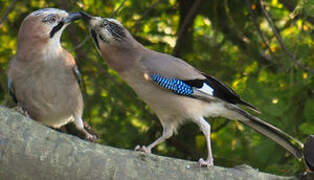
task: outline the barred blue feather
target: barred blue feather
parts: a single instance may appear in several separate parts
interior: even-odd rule
[[[157,74],[153,73],[155,74],[151,74],[151,78],[154,82],[162,87],[170,90],[175,93],[179,95],[182,95],[189,96],[193,94],[193,90],[191,86],[188,85],[182,81],[174,78],[166,78]]]

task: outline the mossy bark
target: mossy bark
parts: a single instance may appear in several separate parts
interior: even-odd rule
[[[264,179],[271,180],[296,179],[296,177],[282,177],[260,172],[246,165],[235,168],[225,168],[216,166],[211,168],[200,168],[196,162],[182,160],[152,155],[145,154],[128,150],[119,149],[106,146],[85,141],[73,136],[61,133],[46,127],[11,110],[0,106],[0,179],[7,180],[23,179],[24,180],[35,180],[39,179],[52,180],[58,179],[77,180],[86,180],[91,179],[95,180],[110,179],[158,179],[162,180],[169,179],[187,180],[196,179],[213,179],[217,180],[234,179]]]

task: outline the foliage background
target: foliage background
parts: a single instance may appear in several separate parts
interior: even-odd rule
[[[73,0],[63,1],[27,0],[23,1],[11,0],[0,0],[0,103],[4,105],[10,105],[12,100],[8,96],[6,71],[9,60],[16,52],[16,38],[20,23],[31,12],[37,9],[47,7],[55,7],[72,11],[83,10],[93,15],[116,18],[122,22],[138,40],[148,48],[180,57],[201,70],[220,79],[229,85],[246,100],[260,109],[262,113],[259,117],[275,125],[304,142],[306,137],[314,132],[314,78],[313,74],[314,60],[313,26],[314,22],[314,2],[309,0],[265,0],[264,5],[282,39],[284,47],[279,43],[272,26],[268,23],[259,0],[213,0],[209,1],[201,0],[154,0],[150,1],[136,0]],[[62,45],[75,56],[83,77],[82,90],[84,94],[85,104],[84,118],[101,136],[99,143],[121,148],[132,149],[138,144],[148,144],[161,135],[162,129],[155,115],[118,76],[97,53],[91,40],[88,35],[88,31],[83,22],[78,22],[71,25],[65,32],[62,38]],[[226,120],[222,118],[207,119],[211,123],[213,132],[211,136],[215,162],[216,165],[229,167],[245,163],[267,172],[279,174],[295,174],[303,171],[304,165],[298,161],[290,154],[270,140],[237,122]],[[206,157],[206,145],[204,137],[197,126],[191,123],[183,126],[179,131],[178,135],[174,136],[153,150],[155,154],[197,161],[199,157]]]

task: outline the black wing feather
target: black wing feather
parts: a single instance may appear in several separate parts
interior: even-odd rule
[[[258,112],[258,110],[252,105],[242,100],[237,93],[230,88],[230,87],[214,78],[214,77],[207,75],[203,73],[203,75],[207,78],[205,79],[201,79],[189,80],[183,81],[187,84],[193,87],[200,88],[202,88],[203,84],[205,83],[211,87],[213,90],[214,88],[213,95],[215,97],[217,97],[223,100],[232,104],[239,104],[247,106],[252,109]]]
[[[226,85],[212,77],[207,75],[205,75],[206,77],[206,79],[200,79],[188,80],[184,81],[184,82],[192,87],[201,88],[202,88],[203,84],[205,83],[214,89],[213,94],[213,96],[217,97],[223,100],[233,104],[236,104],[240,102],[240,99],[238,95],[230,88]]]
[[[10,95],[15,103],[18,103],[17,99],[15,95],[13,86],[12,85],[12,81],[9,77],[8,82],[8,90]]]
[[[211,86],[214,90],[214,96],[215,96],[228,102],[234,104],[241,104],[242,101],[241,100],[238,94],[230,88],[230,87],[219,81],[213,77],[203,74],[207,79],[205,80],[207,84]]]
[[[73,69],[73,71],[78,82],[80,84],[82,79],[81,74],[77,66],[76,65]]]

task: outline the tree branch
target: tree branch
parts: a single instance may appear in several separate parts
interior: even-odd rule
[[[77,180],[90,179],[96,179],[100,180],[105,179],[219,179],[258,179],[279,180],[298,179],[295,177],[287,177],[277,176],[259,172],[251,167],[244,165],[234,168],[224,168],[215,166],[209,169],[199,167],[198,163],[194,162],[164,157],[126,150],[119,149],[87,142],[76,137],[61,133],[46,127],[11,110],[0,106],[0,179],[21,179],[25,180],[44,179],[48,180],[63,179]]]
[[[212,133],[215,132],[217,132],[228,125],[230,123],[228,122],[232,122],[229,120],[224,120],[224,122],[220,125],[213,129],[212,128]]]
[[[289,11],[293,13],[293,12],[297,6],[297,4],[296,4],[292,1],[283,0],[279,0],[279,2],[285,6]],[[304,18],[309,22],[314,25],[314,17],[310,16],[306,16],[303,14],[299,14],[295,17],[293,17],[293,19],[300,18]]]
[[[295,63],[298,67],[310,73],[314,74],[314,70],[307,67],[296,58],[295,54],[294,54],[287,48],[283,42],[282,38],[279,32],[278,32],[276,27],[267,11],[265,9],[263,0],[259,0],[260,5],[263,12],[268,23],[271,27],[272,31],[283,51],[287,54],[291,61]]]
[[[175,46],[172,53],[173,56],[178,56],[179,49],[180,49],[183,37],[186,32],[193,22],[199,8],[203,0],[195,0],[190,10],[180,26],[180,28],[178,32],[178,35]],[[182,19],[182,16],[181,17]]]
[[[17,1],[18,0],[12,0],[9,6],[0,19],[0,27],[1,29],[2,25],[6,20],[11,11],[13,10]]]
[[[250,0],[246,0],[246,4],[247,3],[250,15],[250,17],[253,23],[256,28],[257,32],[261,38],[267,49],[269,50],[270,56],[269,58],[265,58],[266,60],[270,60],[272,62],[274,55],[271,49],[268,41],[264,34],[261,30],[259,24],[258,25],[256,17],[255,15],[251,8],[252,4]]]
[[[72,49],[74,50],[81,48],[90,38],[90,35],[86,35],[84,39],[77,45]]]
[[[127,0],[123,0],[123,1],[119,6],[117,9],[112,12],[111,17],[114,17],[124,5],[126,1]]]
[[[157,0],[156,2],[152,4],[148,7],[146,9],[142,14],[142,15],[135,23],[133,27],[135,27],[135,32],[137,32],[140,24],[142,23],[142,21],[153,8],[161,2],[161,0]]]

